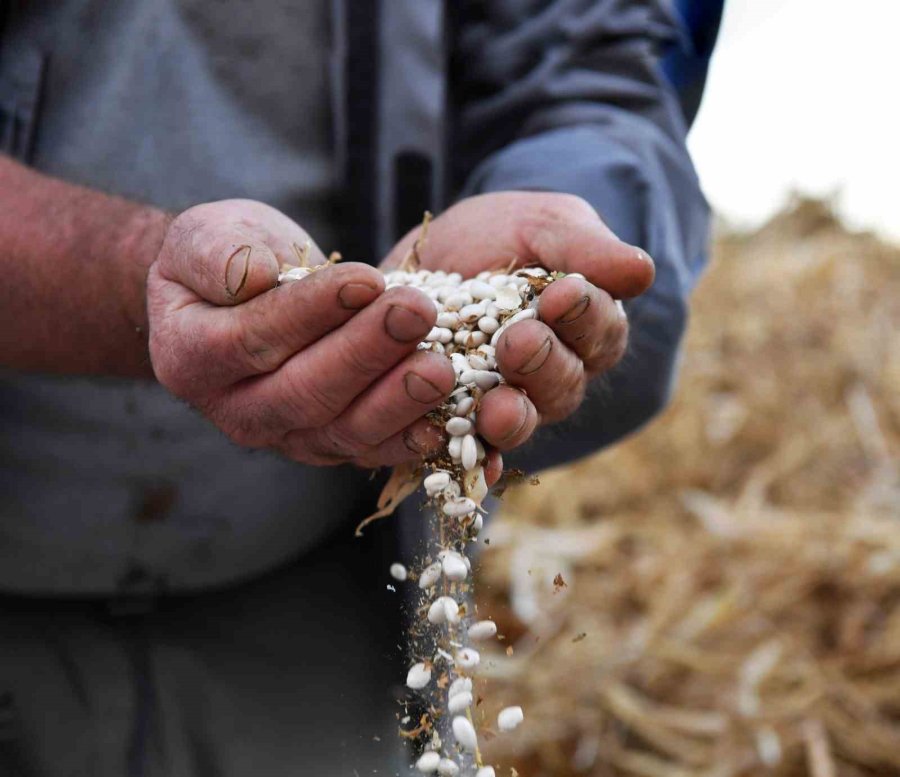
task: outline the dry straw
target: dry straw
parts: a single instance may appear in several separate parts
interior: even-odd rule
[[[517,732],[483,742],[488,760],[513,765],[521,776],[638,775],[649,777],[723,777],[766,774],[841,777],[900,774],[900,279],[900,250],[843,229],[822,204],[801,201],[754,235],[723,237],[717,242],[716,261],[697,293],[678,394],[663,418],[622,446],[568,469],[544,474],[541,486],[508,493],[481,570],[481,607],[497,621],[513,656],[499,663],[488,650],[481,659],[491,701],[513,695],[527,707],[528,717]],[[477,710],[481,720],[497,719],[489,700]]]

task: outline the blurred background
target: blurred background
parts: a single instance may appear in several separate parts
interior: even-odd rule
[[[900,4],[891,0],[728,0],[707,91],[689,142],[705,189],[719,216],[712,264],[695,295],[680,381],[668,412],[628,441],[593,458],[540,476],[540,483],[508,490],[481,566],[481,607],[499,617],[508,659],[485,663],[491,703],[524,705],[527,721],[516,733],[490,740],[487,755],[526,776],[724,777],[741,775],[900,776],[900,221],[893,187],[900,174],[900,115],[890,95],[890,83],[900,70]]]

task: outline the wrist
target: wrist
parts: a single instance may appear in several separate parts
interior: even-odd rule
[[[117,240],[116,251],[122,257],[119,296],[128,322],[133,327],[136,340],[146,348],[148,336],[146,291],[148,271],[158,255],[166,236],[169,226],[176,216],[168,212],[150,206],[135,206],[134,212],[124,219]],[[148,375],[152,375],[152,370],[148,370]]]

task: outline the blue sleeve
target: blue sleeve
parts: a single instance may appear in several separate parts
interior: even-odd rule
[[[469,97],[460,103],[460,148],[455,157],[466,170],[462,194],[518,189],[568,192],[587,200],[622,240],[644,247],[657,263],[656,282],[650,291],[626,305],[631,326],[630,347],[623,361],[591,390],[580,411],[565,422],[540,431],[532,443],[510,457],[510,463],[531,470],[559,464],[597,450],[636,430],[663,408],[671,392],[692,289],[708,258],[709,211],[685,146],[685,122],[671,85],[660,73],[658,51],[679,41],[678,26],[661,3],[623,0],[506,1],[476,4],[479,11],[460,27],[459,76]]]

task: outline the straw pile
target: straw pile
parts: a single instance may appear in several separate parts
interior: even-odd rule
[[[527,719],[518,732],[488,742],[489,759],[515,768],[522,777],[586,775],[668,777],[755,775],[900,775],[900,282],[900,249],[845,230],[821,203],[799,201],[756,233],[719,238],[714,265],[698,290],[679,389],[666,415],[623,445],[568,469],[542,474],[540,486],[508,491],[479,575],[484,607],[498,619],[513,656],[486,666],[491,698],[525,706]],[[480,705],[488,722],[495,711]]]

